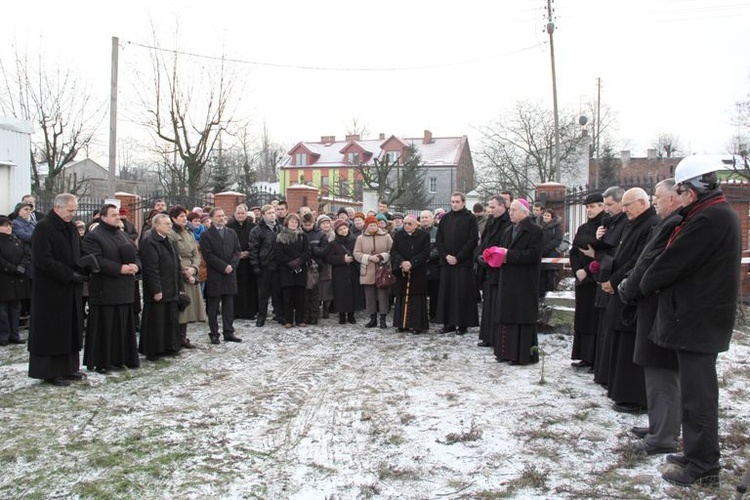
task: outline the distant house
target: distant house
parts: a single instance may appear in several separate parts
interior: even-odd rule
[[[663,179],[673,177],[675,167],[683,157],[663,157],[658,155],[656,149],[649,149],[646,157],[631,157],[631,153],[627,150],[621,151],[619,158],[590,158],[589,163],[589,187],[602,190],[608,188],[610,183],[606,182],[607,173],[606,168],[611,170],[611,176],[615,181],[623,186],[650,186]]]
[[[288,186],[295,184],[310,184],[319,188],[322,196],[352,197],[361,200],[363,185],[359,167],[374,166],[374,160],[389,157],[393,160],[401,158],[412,144],[420,156],[425,172],[426,191],[433,197],[433,203],[447,204],[453,191],[468,192],[474,188],[474,168],[467,136],[453,137],[435,137],[426,129],[422,137],[414,138],[404,138],[393,135],[386,138],[384,133],[377,139],[361,139],[359,135],[349,135],[343,140],[336,141],[335,136],[323,136],[319,142],[299,142],[290,149],[280,168],[280,192],[285,193]]]

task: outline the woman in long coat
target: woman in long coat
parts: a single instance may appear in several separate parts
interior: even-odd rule
[[[150,361],[156,361],[161,355],[172,355],[180,350],[178,301],[181,286],[179,258],[171,242],[166,237],[173,227],[170,218],[165,214],[157,214],[152,221],[152,230],[141,240],[140,253],[143,269],[143,295],[144,305],[140,338],[139,350]]]
[[[4,216],[0,216],[0,346],[5,346],[9,344],[20,344],[24,343],[19,334],[19,323],[21,308],[21,301],[30,298],[30,290],[27,272],[31,264],[30,249],[19,240],[12,232],[11,220]]]
[[[135,245],[120,228],[119,211],[115,205],[108,204],[101,207],[99,224],[84,237],[82,244],[83,253],[94,256],[99,264],[99,272],[93,274],[88,284],[89,310],[85,341],[83,362],[89,370],[105,373],[109,370],[123,367],[136,368],[140,365],[136,337],[134,303],[136,279],[140,266]]]
[[[276,259],[279,265],[279,276],[282,295],[285,328],[291,328],[293,324],[302,327],[307,326],[304,322],[306,298],[307,272],[307,263],[311,255],[309,243],[300,227],[300,218],[295,214],[288,214],[284,221],[284,226],[277,236],[274,251]]]
[[[556,248],[562,243],[562,235],[561,218],[556,216],[552,209],[544,209],[542,216],[542,222],[540,226],[543,232],[543,239],[542,258],[553,258],[561,256]],[[539,293],[540,299],[544,298],[547,292],[555,290],[558,282],[558,266],[554,264],[543,264],[541,267],[541,272],[539,284]]]
[[[408,215],[404,218],[403,229],[395,232],[391,254],[391,262],[397,281],[393,291],[395,296],[394,315],[394,325],[400,331],[411,330],[416,334],[429,330],[429,314],[427,302],[427,264],[430,253],[430,234],[420,229],[416,217]]]
[[[360,263],[360,282],[364,290],[366,309],[370,316],[370,320],[365,326],[369,328],[377,326],[382,329],[387,329],[386,318],[389,308],[389,290],[375,287],[377,264],[388,264],[390,260],[390,253],[393,242],[389,234],[378,226],[378,220],[373,216],[368,216],[365,221],[365,231],[355,241],[354,256],[355,260]],[[377,315],[379,311],[380,319],[378,324]]]
[[[327,260],[330,265],[332,278],[333,306],[333,312],[339,313],[339,324],[356,323],[355,312],[364,308],[364,297],[362,287],[359,281],[359,266],[355,261],[353,255],[356,237],[349,232],[349,223],[338,218],[334,223],[335,238],[329,242],[329,251]]]
[[[182,348],[195,348],[187,337],[187,327],[189,322],[205,322],[207,317],[198,278],[201,261],[201,255],[193,233],[188,227],[187,212],[184,207],[178,205],[171,208],[169,213],[172,224],[172,230],[168,235],[179,257],[180,273],[182,280],[183,293],[190,299],[190,303],[179,313],[179,329]]]
[[[498,361],[507,361],[511,364],[522,365],[538,362],[539,357],[538,350],[534,348],[538,345],[537,332],[539,276],[543,238],[542,231],[529,215],[529,205],[526,200],[520,199],[512,202],[510,212],[512,226],[505,230],[502,240],[502,247],[507,249],[505,260],[499,270],[499,312],[497,318],[499,322],[496,332],[498,336],[493,343],[495,355]]]

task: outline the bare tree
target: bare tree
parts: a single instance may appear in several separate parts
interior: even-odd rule
[[[609,105],[600,103],[598,107],[596,100],[592,100],[585,104],[584,112],[588,121],[588,129],[591,136],[591,143],[589,153],[589,157],[594,158],[599,157],[603,150],[605,145],[611,145],[613,141],[613,135],[616,131],[618,126],[616,115]]]
[[[425,181],[426,171],[417,148],[414,144],[410,144],[405,149],[404,153],[398,158],[391,158],[387,155],[373,160],[373,165],[361,165],[356,168],[362,178],[364,184],[371,189],[376,190],[378,194],[378,199],[384,199],[390,204],[398,205],[406,207],[416,203],[420,208],[430,202],[432,198],[427,192]]]
[[[554,118],[551,110],[544,107],[540,104],[527,101],[517,101],[513,108],[506,112],[500,119],[481,130],[482,138],[478,151],[480,160],[478,183],[481,191],[495,193],[505,189],[511,190],[518,196],[526,196],[533,191],[538,183],[553,182],[557,177],[554,146]],[[575,172],[576,166],[581,154],[580,148],[582,141],[577,114],[570,112],[563,112],[560,121],[560,161],[561,177],[564,183]]]
[[[30,62],[26,54],[20,54],[17,50],[13,67],[8,67],[0,60],[0,71],[3,77],[2,88],[0,92],[0,112],[35,124],[36,131],[33,137],[30,155],[32,166],[32,188],[37,195],[46,196],[65,191],[81,195],[85,194],[86,179],[78,179],[75,175],[65,175],[65,167],[72,163],[81,150],[86,151],[103,117],[102,104],[95,102],[88,87],[78,80],[74,69],[51,68],[41,53],[35,64]]]
[[[347,128],[346,135],[356,135],[363,138],[369,134],[369,130],[366,125],[359,123],[359,117],[353,116],[351,122]]]
[[[661,132],[652,143],[652,147],[657,150],[657,156],[662,157],[670,158],[680,153],[681,149],[680,138],[676,135],[671,133]]]
[[[169,186],[178,187],[179,193],[193,197],[205,187],[209,180],[204,171],[221,135],[233,121],[231,109],[234,99],[234,81],[225,67],[224,60],[211,61],[198,65],[196,61],[176,50],[162,50],[154,34],[154,47],[151,51],[152,72],[149,76],[153,87],[151,93],[139,93],[148,117],[146,124],[154,135],[157,143],[157,151],[163,160],[170,155],[176,156],[177,160],[163,161],[164,172],[162,176]],[[175,175],[179,185],[166,177]]]

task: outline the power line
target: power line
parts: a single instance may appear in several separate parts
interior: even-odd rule
[[[350,67],[335,67],[300,65],[247,60],[243,59],[223,57],[165,48],[127,40],[122,43],[142,48],[203,59],[274,68],[313,71],[352,72],[391,72],[436,69],[471,64],[493,60],[524,52],[544,46],[547,42],[543,42],[504,53],[473,59],[435,64],[418,66],[384,67],[379,68],[369,67],[356,68]]]

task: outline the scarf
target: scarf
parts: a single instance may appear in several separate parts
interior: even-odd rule
[[[722,203],[726,203],[725,195],[720,193],[718,196],[712,196],[696,202],[689,209],[682,219],[681,223],[676,226],[667,241],[666,248],[668,248],[678,236],[683,229],[685,224],[698,213],[712,206]]]

